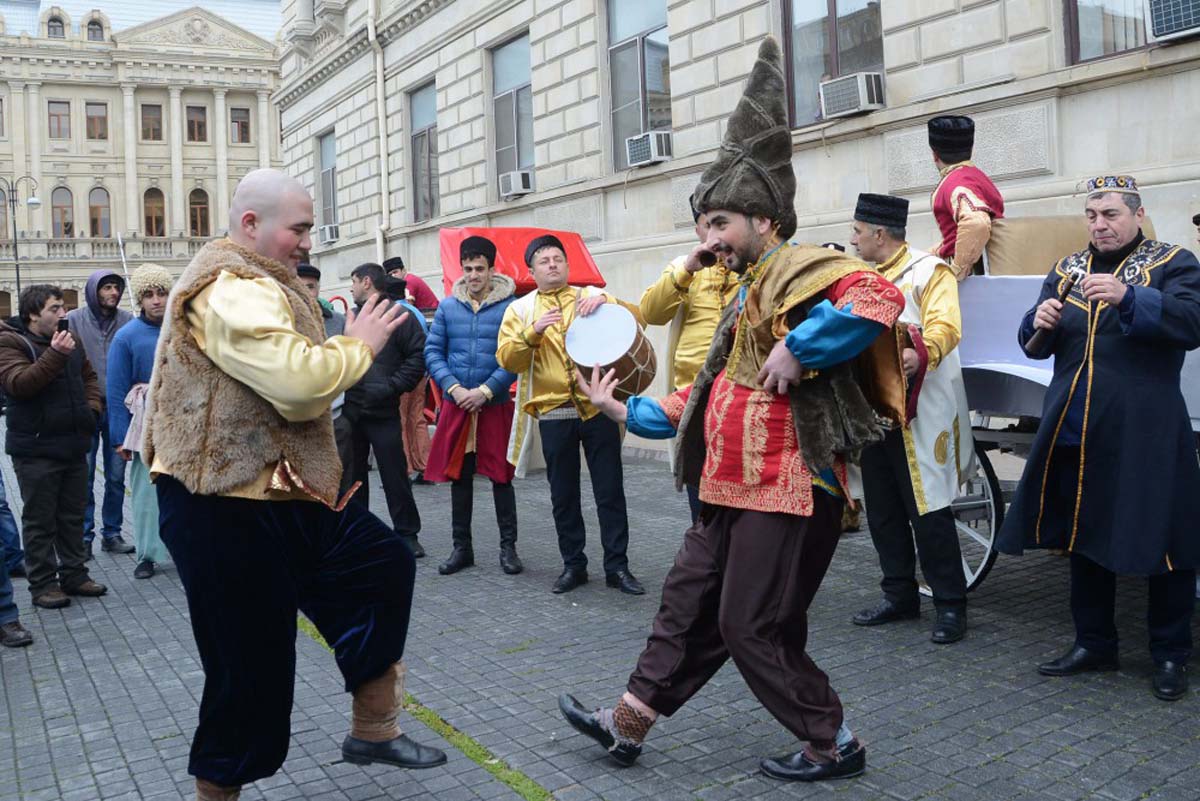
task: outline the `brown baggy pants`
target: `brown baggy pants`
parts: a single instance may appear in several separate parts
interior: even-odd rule
[[[815,489],[813,517],[766,513],[705,505],[698,522],[690,528],[664,583],[661,604],[647,644],[628,683],[629,692],[661,714],[670,716],[689,700],[731,656],[755,696],[779,722],[800,739],[821,744],[834,742],[843,717],[842,706],[827,677],[806,653],[807,611],[833,557],[839,537],[842,501]]]

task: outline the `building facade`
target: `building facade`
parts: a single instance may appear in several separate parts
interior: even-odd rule
[[[938,113],[970,113],[977,121],[976,162],[993,175],[1007,199],[1009,215],[1081,213],[1080,179],[1112,170],[1136,174],[1160,238],[1194,246],[1190,219],[1200,206],[1200,40],[1184,38],[1168,44],[1148,43],[1139,0],[672,0],[283,0],[282,86],[276,96],[282,119],[284,167],[312,188],[326,241],[314,245],[313,260],[325,270],[327,291],[338,292],[356,264],[398,254],[440,291],[438,232],[442,226],[538,226],[579,231],[616,294],[635,300],[670,259],[692,244],[688,198],[702,170],[712,159],[763,37],[772,32],[785,43],[789,64],[800,239],[846,242],[858,192],[898,193],[912,200],[911,241],[925,248],[940,240],[931,216],[929,193],[939,179],[926,143],[925,121]],[[884,75],[886,107],[860,116],[823,120],[817,92],[820,80],[874,70]],[[672,130],[675,158],[653,166],[627,169],[623,138],[655,128]],[[500,196],[500,175],[515,168],[533,170],[534,192],[510,199]]]
[[[81,303],[87,275],[96,268],[122,269],[122,247],[130,271],[145,260],[160,263],[178,273],[201,244],[226,230],[230,196],[238,178],[255,167],[280,165],[278,115],[269,98],[279,84],[278,53],[274,39],[280,19],[277,3],[257,1],[204,3],[205,9],[180,2],[113,2],[107,9],[83,11],[84,4],[1,0],[0,5],[0,177],[15,183],[17,240],[21,284],[56,283],[67,291],[69,305]],[[17,276],[14,268],[13,207],[5,195],[0,201],[0,315],[15,309]],[[267,39],[229,20],[250,20]],[[42,205],[33,209],[24,201],[34,193]]]

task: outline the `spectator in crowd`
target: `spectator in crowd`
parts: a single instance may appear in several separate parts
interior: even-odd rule
[[[585,528],[580,497],[580,450],[582,446],[592,481],[601,532],[607,586],[635,595],[645,594],[643,586],[629,570],[627,554],[629,531],[621,458],[621,430],[617,424],[600,413],[576,384],[574,364],[566,353],[565,334],[574,319],[592,314],[606,303],[621,303],[614,296],[588,288],[569,287],[569,267],[563,243],[551,234],[534,238],[525,251],[525,261],[538,288],[510,305],[503,316],[496,355],[499,365],[518,375],[516,410],[508,456],[517,476],[525,476],[535,424],[539,432],[550,485],[554,519],[564,568],[551,590],[560,595],[588,582]],[[642,322],[640,308],[622,303]]]
[[[451,498],[452,555],[438,567],[441,575],[450,575],[474,564],[471,528],[474,476],[477,471],[491,480],[500,542],[500,564],[506,574],[519,574],[524,568],[516,552],[517,522],[515,494],[512,484],[514,470],[505,457],[515,407],[508,392],[516,377],[496,362],[497,335],[505,312],[513,300],[515,281],[494,271],[496,246],[485,237],[471,236],[460,244],[460,261],[464,274],[454,283],[451,294],[440,303],[426,346],[425,357],[431,377],[442,389],[444,398],[430,459],[429,477],[438,481],[452,481]]]
[[[428,375],[424,374],[414,389],[401,395],[398,411],[402,421],[403,443],[407,467],[411,471],[410,480],[412,484],[428,485],[434,482],[425,479],[424,473],[430,453],[431,443],[425,411],[428,388]],[[407,278],[389,275],[384,278],[384,294],[407,311],[417,320],[426,336],[430,333],[430,324],[423,311],[419,310],[407,296]]]
[[[106,390],[110,440],[119,456],[129,464],[129,481],[132,498],[133,532],[136,549],[135,579],[145,579],[154,575],[156,565],[167,553],[159,534],[159,515],[156,492],[151,483],[148,466],[141,458],[141,443],[147,392],[154,365],[155,352],[173,281],[169,272],[159,265],[147,263],[136,269],[130,277],[130,291],[140,310],[140,316],[117,332],[109,352]]]
[[[14,517],[7,500],[7,495],[2,473],[0,475],[0,549],[2,549],[3,567],[8,576],[14,578],[25,578],[27,574],[24,559],[25,554],[21,544],[21,537]]]
[[[332,304],[320,296],[321,271],[307,261],[298,265],[297,272],[300,282],[317,303],[320,309],[327,339],[344,334],[346,319],[344,315],[335,311]],[[332,401],[331,408],[336,446],[341,463],[346,466],[343,471],[339,494],[344,495],[352,485],[352,479],[349,467],[351,460],[351,435],[349,425],[342,414],[345,403],[345,393],[341,393]]]
[[[369,507],[368,454],[373,451],[380,474],[393,527],[418,558],[425,556],[418,538],[421,523],[407,471],[401,423],[398,411],[400,396],[415,387],[424,375],[424,357],[425,335],[422,326],[411,313],[391,335],[387,345],[378,354],[362,379],[347,391],[343,413],[349,426],[351,441],[351,462],[343,467],[351,474],[351,480],[363,483],[353,498]],[[384,292],[385,274],[381,265],[368,263],[359,266],[352,272],[351,291],[356,304],[361,308],[369,299]]]
[[[86,305],[67,314],[71,332],[84,351],[95,372],[102,392],[106,384],[107,356],[116,333],[133,319],[133,315],[119,306],[125,288],[125,280],[112,270],[96,270],[89,278],[85,290]],[[105,479],[105,486],[101,511],[103,550],[121,554],[133,552],[135,548],[124,540],[122,534],[125,475],[125,464],[116,451],[117,443],[111,442],[106,405],[102,396],[100,419],[93,436],[88,458],[88,497],[84,521],[84,542],[86,554],[90,560],[95,530],[95,512],[94,485],[98,450],[102,450]]]
[[[402,258],[398,256],[386,259],[383,263],[383,270],[389,277],[406,279],[407,297],[411,299],[415,307],[422,311],[435,311],[438,305],[438,298],[423,279],[408,271]]]
[[[36,606],[59,609],[70,604],[70,596],[101,596],[107,588],[91,579],[85,564],[83,521],[88,494],[86,458],[101,411],[100,390],[96,374],[73,335],[63,328],[66,314],[61,289],[50,284],[27,285],[19,297],[19,316],[0,326],[0,385],[9,398],[5,452],[11,456],[23,500],[22,519],[30,593]]]

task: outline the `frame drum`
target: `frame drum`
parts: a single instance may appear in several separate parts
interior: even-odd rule
[[[618,382],[614,389],[614,398],[623,401],[647,389],[655,377],[657,364],[654,350],[640,328],[634,315],[620,304],[606,303],[590,316],[575,318],[566,333],[565,343],[567,354],[589,380],[594,365],[599,364],[602,375],[615,368]]]

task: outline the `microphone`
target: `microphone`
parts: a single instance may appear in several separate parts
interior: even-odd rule
[[[1045,342],[1048,338],[1050,331],[1046,329],[1037,329],[1026,343],[1025,352],[1033,354],[1040,353]],[[1058,297],[1059,304],[1064,304],[1071,291],[1078,281],[1087,274],[1082,270],[1075,267],[1070,273]]]

